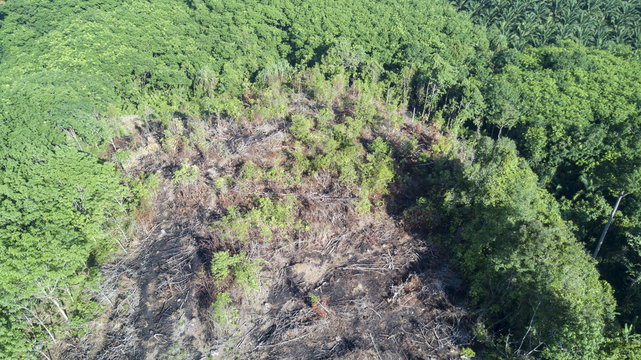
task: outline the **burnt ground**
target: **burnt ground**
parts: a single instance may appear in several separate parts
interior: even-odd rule
[[[234,179],[241,179],[240,166],[249,159],[263,167],[265,159],[278,158],[292,141],[284,124],[243,125],[220,119],[203,124],[207,137],[207,147],[187,146],[184,140],[192,130],[188,125],[171,131],[183,138],[172,144],[153,123],[137,123],[135,134],[125,141],[136,152],[121,168],[131,179],[144,173],[157,175],[160,183],[151,201],[135,214],[136,221],[122,241],[126,246],[115,259],[103,266],[103,283],[96,299],[106,311],[92,322],[88,336],[70,342],[58,358],[66,359],[458,359],[460,347],[470,344],[470,317],[464,310],[461,282],[448,263],[446,253],[425,234],[414,233],[402,223],[403,200],[398,200],[393,207],[378,207],[367,215],[355,211],[353,191],[337,186],[330,174],[318,174],[294,185],[271,181],[238,181],[221,191],[214,185],[217,178],[227,175]],[[246,244],[224,243],[212,227],[232,205],[244,206],[251,197],[280,197],[293,193],[300,206],[296,217],[308,224],[307,230],[289,234],[277,234],[271,241],[253,240]],[[253,259],[263,258],[259,291],[247,292],[213,280],[209,269],[212,253],[219,250],[244,251]],[[223,290],[229,291],[239,314],[236,326],[219,326],[213,322],[209,311],[217,293]],[[186,157],[199,168],[198,178],[187,184],[175,184],[170,179]],[[408,119],[404,132],[418,134],[423,147],[429,147],[430,135]],[[413,198],[406,187],[397,186],[388,200]],[[403,132],[390,132],[386,137],[393,142],[403,136]]]

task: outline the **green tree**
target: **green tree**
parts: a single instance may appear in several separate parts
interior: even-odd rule
[[[552,196],[538,186],[538,180],[525,161],[518,157],[514,145],[510,140],[502,139],[496,142],[483,137],[474,149],[474,161],[466,163],[459,184],[446,193],[444,204],[447,215],[450,219],[451,232],[460,236],[454,246],[462,273],[470,284],[469,294],[478,310],[497,333],[504,335],[514,355],[540,353],[544,358],[561,359],[596,359],[598,350],[604,339],[604,327],[614,317],[614,302],[609,285],[600,279],[594,263],[568,229]]]
[[[641,65],[635,53],[623,48],[614,53],[567,43],[557,47],[532,48],[522,52],[506,51],[495,58],[496,74],[491,81],[495,83],[507,81],[518,94],[519,118],[509,135],[515,140],[519,151],[539,177],[540,183],[552,193],[562,205],[563,216],[574,223],[576,236],[590,248],[594,255],[599,254],[600,268],[605,278],[613,284],[620,304],[621,320],[639,326],[631,312],[622,310],[634,308],[627,293],[631,291],[638,276],[635,265],[641,258],[635,250],[634,239],[641,228],[641,209],[639,205],[638,180],[641,161],[641,128],[638,120],[641,115]],[[491,104],[488,108],[496,110],[496,104]]]

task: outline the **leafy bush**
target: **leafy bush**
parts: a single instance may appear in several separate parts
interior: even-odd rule
[[[212,306],[211,315],[215,323],[222,328],[231,327],[235,326],[237,324],[233,321],[239,317],[238,310],[231,305],[232,301],[230,296],[228,292],[217,293],[217,297]]]
[[[291,124],[289,129],[295,139],[307,144],[311,143],[312,140],[310,131],[314,126],[314,120],[298,114],[291,115]]]
[[[226,279],[229,275],[233,274],[234,282],[246,290],[254,290],[258,288],[258,274],[260,270],[260,260],[247,260],[245,253],[230,255],[228,251],[221,251],[214,254],[211,263],[212,276],[220,281]]]
[[[183,184],[188,183],[193,181],[197,178],[198,174],[198,167],[195,165],[191,165],[186,159],[182,164],[180,169],[174,173],[171,181],[175,184]]]

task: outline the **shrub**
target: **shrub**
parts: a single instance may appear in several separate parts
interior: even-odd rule
[[[218,294],[216,299],[212,305],[211,315],[215,323],[219,326],[224,328],[229,326],[233,327],[236,326],[235,319],[239,318],[238,310],[231,305],[232,301],[230,296],[228,292],[223,292]]]
[[[269,198],[262,198],[258,200],[258,205],[243,213],[237,207],[232,207],[228,209],[228,215],[222,218],[220,222],[213,226],[221,231],[221,236],[223,240],[233,240],[242,243],[249,241],[251,234],[255,234],[264,240],[271,240],[275,231],[280,231],[286,236],[293,231],[304,230],[303,222],[295,219],[298,206],[296,199],[293,195],[287,195],[283,201],[274,201]]]
[[[177,184],[184,184],[193,182],[197,178],[198,174],[198,167],[195,165],[190,165],[190,161],[186,160],[182,164],[181,169],[175,172],[172,178],[172,183]]]
[[[216,280],[222,281],[228,277],[228,276],[233,275],[234,281],[245,290],[254,290],[258,288],[258,276],[261,266],[260,260],[248,260],[245,253],[230,255],[228,251],[221,251],[214,254],[211,263],[212,274]]]
[[[294,137],[294,138],[307,144],[311,142],[311,135],[310,131],[314,126],[314,120],[298,114],[291,115],[291,124],[289,128],[290,131]]]

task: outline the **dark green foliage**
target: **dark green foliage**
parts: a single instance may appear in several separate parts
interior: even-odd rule
[[[456,176],[458,184],[446,193],[444,202],[446,214],[456,243],[453,247],[458,257],[461,270],[470,285],[470,296],[479,312],[494,331],[507,337],[508,349],[514,355],[522,355],[532,351],[546,358],[561,359],[595,359],[599,347],[604,340],[604,326],[614,317],[614,302],[608,284],[600,280],[593,261],[568,229],[553,198],[537,185],[537,178],[524,161],[519,159],[512,143],[504,139],[496,142],[483,137],[474,150],[474,160],[466,163],[461,174]]]
[[[518,118],[509,124],[513,128],[506,134],[514,139],[520,152],[540,178],[541,183],[561,202],[564,217],[577,225],[576,234],[592,251],[619,193],[631,193],[623,200],[604,244],[604,250],[600,255],[603,274],[613,285],[621,306],[619,311],[624,314],[623,321],[641,325],[636,319],[639,303],[633,289],[640,276],[638,265],[641,255],[635,241],[641,230],[641,208],[638,204],[639,177],[641,157],[641,65],[633,53],[623,52],[612,54],[605,51],[572,45],[532,49],[520,53],[510,50],[503,52],[492,86],[508,89],[508,98],[502,92],[488,91],[488,121],[492,126],[492,132],[503,124],[496,124],[495,113],[501,109],[500,105],[506,103],[514,108]]]
[[[555,190],[560,185],[559,193],[571,194],[583,185],[561,183],[562,171],[585,176],[591,187],[624,187],[624,181],[615,174],[631,174],[635,164],[639,139],[637,135],[641,85],[641,64],[623,54],[618,56],[602,51],[575,46],[531,49],[521,55],[517,55],[509,64],[501,67],[493,82],[492,89],[499,87],[501,91],[489,91],[488,102],[495,105],[493,111],[500,111],[501,105],[516,109],[516,120],[512,124],[516,130],[510,136],[516,139],[522,154],[526,157],[545,185],[553,184]]]
[[[575,40],[578,44],[600,47],[613,47],[619,44],[628,44],[637,48],[641,47],[641,2],[637,0],[573,0],[567,1],[549,0],[545,1],[527,0],[510,0],[506,1],[492,0],[451,0],[454,5],[470,13],[475,22],[488,28],[495,38],[495,48],[499,49],[508,44],[520,48],[529,45],[540,46],[567,40]]]
[[[602,347],[600,354],[600,359],[607,360],[620,360],[618,359],[634,360],[641,359],[641,336],[632,332],[632,327],[627,325],[616,336],[608,339]]]

